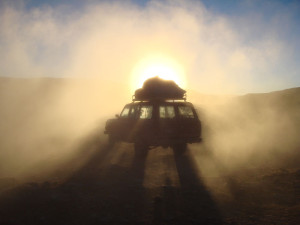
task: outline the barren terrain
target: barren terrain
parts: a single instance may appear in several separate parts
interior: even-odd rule
[[[145,158],[138,158],[134,156],[132,146],[128,144],[122,144],[112,147],[105,144],[97,147],[89,160],[78,170],[65,180],[61,176],[64,171],[58,171],[43,182],[29,182],[19,185],[15,179],[1,179],[2,191],[0,200],[1,224],[299,224],[300,218],[300,169],[289,169],[253,168],[244,169],[243,173],[212,177],[203,177],[197,166],[191,149],[182,156],[174,155],[171,149],[163,149],[159,148],[151,150]],[[221,167],[208,155],[203,155],[203,160],[207,160],[214,167]],[[97,142],[89,144],[97,145]]]
[[[77,92],[78,86],[66,86],[56,81],[47,87],[38,85],[18,84],[14,81],[2,80],[0,117],[2,126],[0,130],[0,224],[28,224],[32,225],[37,224],[300,224],[300,191],[299,94],[299,88],[264,94],[254,94],[235,97],[233,101],[217,101],[215,97],[195,94],[191,101],[195,104],[203,124],[204,143],[189,145],[187,152],[182,155],[174,154],[171,148],[155,148],[150,150],[146,156],[135,156],[132,144],[118,143],[113,146],[108,145],[107,138],[103,133],[104,109],[112,115],[116,107],[121,109],[124,105],[118,105],[109,110],[105,104],[95,101],[87,103],[85,97],[91,94],[90,87]],[[215,104],[200,104],[204,102],[212,102],[213,97]],[[98,104],[100,108],[94,106]]]

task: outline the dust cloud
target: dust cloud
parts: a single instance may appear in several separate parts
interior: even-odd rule
[[[139,61],[153,54],[161,54],[180,63],[185,70],[188,88],[200,93],[236,94],[279,89],[290,85],[281,76],[276,76],[277,66],[289,59],[291,50],[287,42],[277,34],[282,30],[274,23],[266,29],[258,30],[264,33],[249,43],[249,31],[240,32],[243,24],[234,23],[237,19],[218,15],[208,10],[199,1],[150,1],[142,8],[129,2],[98,2],[90,1],[83,7],[75,9],[67,5],[37,7],[28,9],[20,0],[16,4],[6,1],[0,9],[0,69],[2,77],[0,81],[0,177],[16,177],[21,179],[33,178],[48,173],[73,157],[84,160],[90,153],[78,155],[79,147],[87,140],[95,138],[101,143],[105,141],[103,134],[103,121],[119,112],[124,105],[131,100],[131,74],[134,67]],[[252,95],[237,97],[220,97],[216,102],[215,97],[191,97],[189,100],[199,107],[199,112],[204,128],[204,142],[200,148],[207,148],[227,168],[234,170],[250,164],[260,164],[283,161],[284,156],[293,155],[294,149],[299,146],[299,105],[298,98],[280,92],[263,95]],[[264,81],[253,77],[262,75],[266,75]],[[201,154],[196,147],[191,147],[195,154]],[[246,21],[250,24],[252,18]]]
[[[280,65],[287,65],[284,71],[286,76],[295,76],[300,71],[292,65],[288,66],[293,56],[293,49],[282,35],[282,26],[278,22],[278,17],[283,17],[289,20],[292,15],[288,14],[288,10],[283,11],[279,8],[280,13],[270,17],[270,23],[266,24],[259,15],[248,14],[237,19],[215,13],[209,10],[199,1],[155,1],[150,1],[143,7],[139,6],[128,1],[87,1],[80,7],[73,7],[67,4],[59,5],[27,8],[25,3],[19,4],[6,1],[0,9],[1,48],[0,55],[2,59],[0,63],[1,76],[30,77],[38,77],[42,76],[51,77],[95,77],[104,81],[119,82],[131,87],[133,68],[142,60],[157,55],[178,62],[185,72],[187,87],[205,93],[231,94],[242,93],[263,92],[283,89],[293,86],[287,77],[282,77]]]
[[[299,169],[300,149],[300,141],[299,137],[300,129],[300,100],[299,102],[300,91],[299,87],[285,90],[268,93],[254,94],[250,94],[239,96],[223,96],[203,95],[192,93],[191,98],[196,106],[203,125],[203,143],[199,145],[191,145],[190,149],[197,162],[201,176],[206,181],[206,185],[213,191],[219,190],[223,183],[213,183],[214,178],[224,179],[228,185],[233,182],[248,182],[254,177],[262,177],[272,173],[278,173],[278,171],[291,171]]]
[[[1,86],[0,97],[1,106],[0,113],[1,122],[0,135],[0,177],[15,177],[21,180],[32,179],[39,179],[65,163],[73,157],[77,157],[78,167],[90,153],[89,147],[78,157],[80,145],[91,139],[97,139],[100,143],[106,141],[103,133],[105,120],[119,112],[127,100],[123,97],[127,95],[125,90],[115,84],[113,86],[117,89],[112,89],[113,84],[105,84],[98,80],[40,78],[31,79],[11,78],[0,78],[0,84]]]

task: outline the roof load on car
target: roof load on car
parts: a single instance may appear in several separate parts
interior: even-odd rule
[[[142,88],[138,89],[135,91],[135,95],[133,97],[133,101],[143,101],[156,99],[171,100],[186,100],[185,95],[186,91],[179,87],[174,81],[170,80],[164,80],[158,77],[154,77],[145,81]]]

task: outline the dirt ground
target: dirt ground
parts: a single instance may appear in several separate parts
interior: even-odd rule
[[[155,148],[150,150],[146,156],[135,156],[132,145],[121,143],[112,147],[107,144],[99,145],[89,159],[78,169],[72,171],[72,162],[42,180],[34,180],[20,183],[13,178],[0,178],[0,225],[70,224],[203,224],[300,224],[300,169],[272,169],[252,168],[241,173],[224,173],[218,176],[205,176],[198,165],[194,155],[194,151],[190,149],[183,155],[174,154],[172,149]],[[216,166],[209,155],[203,155],[201,160],[210,161],[212,166]]]

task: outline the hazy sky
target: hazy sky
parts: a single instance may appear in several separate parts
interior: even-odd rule
[[[251,92],[264,92],[300,86],[300,1],[266,0],[229,0],[225,1],[209,0],[137,1],[63,0],[38,0],[8,1],[2,0],[0,4],[0,76],[19,77],[37,77],[41,76],[52,77],[95,77],[111,82],[118,82],[134,87],[133,72],[138,65],[145,61],[156,63],[160,61],[169,61],[181,68],[186,80],[186,87],[205,93],[241,94]]]

